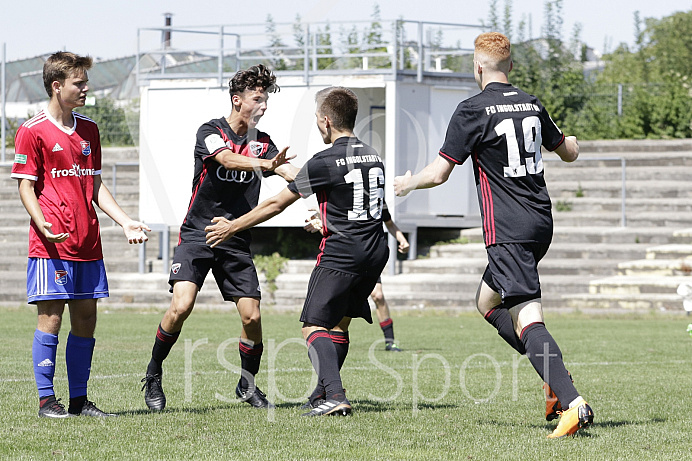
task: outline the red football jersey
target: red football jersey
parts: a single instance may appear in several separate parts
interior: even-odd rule
[[[55,234],[66,232],[70,234],[65,242],[57,244],[48,242],[32,220],[29,236],[29,257],[61,259],[77,261],[89,261],[102,259],[102,251],[99,225],[94,205],[94,175],[101,175],[101,149],[98,127],[92,120],[78,113],[73,113],[74,121],[73,128],[68,130],[58,124],[45,109],[19,127],[15,140],[15,155],[11,177],[17,179],[23,178],[35,181],[34,190],[46,221],[52,224],[51,232]]]

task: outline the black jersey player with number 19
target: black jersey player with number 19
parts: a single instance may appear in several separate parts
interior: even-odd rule
[[[384,167],[378,154],[353,135],[358,105],[357,96],[349,89],[332,86],[316,93],[316,110],[317,126],[325,143],[334,145],[311,158],[297,174],[294,182],[276,196],[264,202],[251,212],[233,221],[215,217],[215,224],[207,228],[207,242],[214,247],[241,231],[266,220],[279,213],[299,198],[317,194],[323,227],[323,237],[316,266],[311,275],[306,299],[300,320],[303,324],[302,332],[308,346],[309,357],[318,375],[318,384],[324,391],[324,398],[312,405],[313,409],[304,416],[349,415],[353,409],[346,398],[339,371],[347,355],[349,345],[348,328],[352,317],[361,317],[372,323],[368,299],[387,260],[388,254],[387,242],[382,225],[382,215],[384,191]]]
[[[544,178],[541,145],[557,154],[563,161],[572,162],[578,157],[579,148],[575,137],[565,137],[552,120],[538,99],[511,85],[507,77],[513,65],[508,37],[496,32],[489,32],[476,37],[474,56],[474,76],[482,93],[461,102],[452,116],[443,146],[435,160],[414,177],[410,172],[394,180],[395,192],[402,196],[415,189],[429,188],[446,182],[454,166],[472,158],[488,260],[476,297],[477,310],[498,330],[499,335],[520,354],[525,354],[546,384],[546,420],[561,414],[560,422],[549,438],[559,438],[572,434],[593,422],[593,412],[576,390],[564,365],[559,347],[545,327],[542,310],[541,291],[537,265],[548,249],[553,231],[551,204]]]

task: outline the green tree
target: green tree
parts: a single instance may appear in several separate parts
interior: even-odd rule
[[[100,136],[102,145],[107,146],[130,146],[135,145],[139,138],[138,123],[138,109],[135,113],[135,107],[121,107],[117,106],[114,100],[107,97],[96,99],[96,103],[92,106],[84,106],[75,110],[88,117],[96,122],[99,127]],[[128,124],[128,118],[132,122]]]
[[[371,14],[371,21],[369,26],[364,33],[363,44],[364,51],[370,53],[387,53],[387,47],[383,40],[383,28],[381,22],[381,14],[379,4],[375,3],[373,6],[373,11]],[[390,65],[390,59],[387,57],[370,57],[368,60],[368,67],[373,68],[381,68]]]
[[[272,67],[276,70],[288,70],[288,63],[285,57],[285,51],[286,45],[283,43],[281,35],[277,32],[276,25],[271,14],[268,14],[266,19],[265,30],[266,34],[269,38],[269,54],[274,57],[271,59]]]
[[[302,49],[305,45],[305,33],[300,14],[296,14],[295,20],[292,26],[294,41],[296,46]]]
[[[622,110],[609,125],[613,127],[613,132],[607,133],[607,137],[661,138],[692,137],[690,122],[692,115],[692,101],[689,78],[692,72],[692,37],[687,35],[692,33],[692,11],[679,13],[660,19],[648,18],[642,21],[638,12],[634,14],[635,45],[632,51],[623,43],[615,51],[604,57],[606,64],[605,69],[599,73],[596,82],[601,87],[622,88]]]
[[[318,28],[316,38],[316,42],[318,46],[317,55],[324,55],[327,57],[318,58],[318,69],[329,69],[333,67],[337,59],[332,56],[334,52],[332,44],[331,31],[331,25],[327,22],[323,31]]]

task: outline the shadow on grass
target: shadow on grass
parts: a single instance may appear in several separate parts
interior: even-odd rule
[[[630,426],[635,426],[653,424],[664,424],[669,420],[662,418],[653,418],[648,420],[634,421],[612,421],[614,420],[600,421],[596,420],[590,427],[581,429],[573,437],[593,437],[589,430],[593,428],[614,428]],[[509,420],[502,421],[487,419],[477,419],[478,426],[490,426],[511,428],[518,425]],[[548,423],[529,423],[524,426],[534,429],[543,429],[551,433],[557,425],[557,421]]]
[[[411,411],[411,405],[393,405],[385,402],[385,403],[367,399],[359,399],[357,400],[352,400],[354,411],[358,411],[360,413],[367,413],[390,412],[397,409],[396,407],[404,407],[407,411]],[[434,403],[424,402],[417,405],[417,410],[430,410],[453,409],[460,409],[459,405],[444,403]]]
[[[136,416],[158,414],[180,414],[184,413],[191,414],[206,414],[222,410],[241,410],[245,409],[252,411],[262,412],[268,410],[251,408],[248,404],[239,401],[236,403],[232,403],[220,405],[215,405],[193,408],[195,407],[167,407],[162,411],[154,411],[144,408],[136,410],[129,410],[115,413],[119,416]],[[276,409],[289,409],[296,408],[299,404],[287,402],[275,404]]]

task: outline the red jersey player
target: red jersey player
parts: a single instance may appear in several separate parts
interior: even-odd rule
[[[21,201],[31,217],[27,277],[28,302],[37,305],[38,321],[32,349],[35,376],[40,402],[39,417],[63,418],[74,415],[109,416],[87,399],[87,382],[89,378],[94,345],[97,299],[108,296],[108,285],[103,260],[99,226],[94,203],[122,227],[129,243],[141,243],[147,240],[148,226],[128,218],[101,180],[101,149],[98,127],[92,120],[72,111],[77,107],[84,106],[88,88],[87,70],[91,68],[92,58],[59,51],[48,58],[43,69],[44,86],[50,98],[47,108],[20,126],[15,139],[15,156],[11,177],[17,179]],[[66,301],[70,310],[71,330],[67,341],[66,356],[70,401],[68,412],[55,396],[53,386],[58,336]]]

